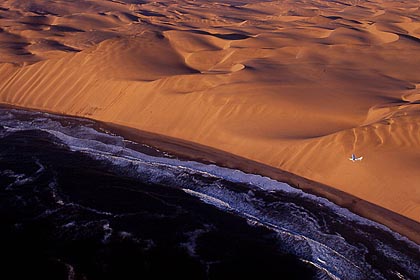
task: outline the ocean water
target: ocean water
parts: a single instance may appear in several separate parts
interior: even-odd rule
[[[5,261],[1,264],[0,277],[4,279],[155,279],[180,277],[187,279],[420,279],[420,247],[402,236],[381,225],[357,215],[326,200],[269,178],[236,170],[180,159],[141,143],[135,143],[101,129],[92,121],[13,109],[0,109],[0,244]],[[12,274],[14,278],[3,278]]]

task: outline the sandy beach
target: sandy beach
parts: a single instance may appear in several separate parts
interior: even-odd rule
[[[140,139],[177,154],[220,164],[271,177],[325,197],[364,216],[382,223],[419,243],[420,201],[420,71],[420,10],[418,1],[395,2],[382,0],[366,1],[226,1],[222,3],[203,1],[48,1],[5,0],[0,5],[0,103],[61,114],[83,117],[109,123],[108,127],[129,137]],[[364,157],[358,162],[349,161],[351,154]]]

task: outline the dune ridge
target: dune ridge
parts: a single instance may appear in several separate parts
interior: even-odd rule
[[[352,0],[334,1],[309,0],[301,1],[226,1],[222,3],[203,1],[59,1],[40,1],[7,0],[0,3],[0,103],[95,119],[185,140],[232,153],[327,185],[416,221],[420,222],[420,78],[420,10],[417,1],[394,2],[385,0],[363,1]],[[353,163],[347,159],[353,153],[365,157],[361,162]]]

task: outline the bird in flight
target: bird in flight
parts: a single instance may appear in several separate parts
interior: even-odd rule
[[[363,159],[363,156],[359,157],[356,157],[355,153],[354,155],[353,153],[349,159],[350,160],[353,162],[360,161]]]

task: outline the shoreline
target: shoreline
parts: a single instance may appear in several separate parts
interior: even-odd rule
[[[305,178],[286,171],[236,155],[210,147],[187,141],[144,131],[112,123],[97,121],[100,127],[112,133],[120,135],[129,140],[146,144],[174,155],[182,159],[197,161],[208,164],[215,164],[222,167],[240,170],[244,172],[268,177],[275,180],[286,183],[305,192],[328,199],[339,206],[347,209],[356,214],[384,225],[406,237],[412,241],[420,245],[420,223],[369,202],[328,186]]]
[[[172,154],[182,159],[198,161],[203,163],[214,164],[224,167],[240,170],[247,173],[262,175],[287,184],[311,194],[325,198],[341,207],[345,208],[356,214],[384,225],[414,242],[420,245],[420,223],[381,207],[329,186],[319,183],[280,169],[233,154],[210,147],[163,135],[144,131],[138,129],[85,117],[62,114],[46,110],[40,110],[7,104],[0,104],[0,107],[7,108],[50,113],[67,117],[73,117],[95,121],[98,125],[98,127],[121,136],[128,140],[146,144]]]

